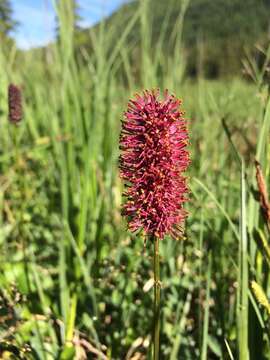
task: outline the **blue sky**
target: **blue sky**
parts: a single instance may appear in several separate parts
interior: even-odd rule
[[[55,14],[53,4],[53,0],[12,0],[11,2],[13,6],[14,16],[20,25],[14,35],[18,45],[20,48],[27,49],[34,46],[38,46],[46,44],[54,38],[55,24]],[[81,26],[88,26],[93,24],[99,20],[102,16],[106,16],[111,13],[126,0],[78,0],[81,9],[80,14],[82,17],[82,22]]]

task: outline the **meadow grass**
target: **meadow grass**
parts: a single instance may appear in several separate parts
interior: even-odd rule
[[[260,215],[259,206],[253,195],[256,185],[253,161],[255,156],[262,165],[265,176],[269,177],[269,147],[270,103],[262,72],[252,65],[253,83],[237,79],[209,81],[200,78],[195,81],[185,78],[185,59],[181,38],[181,30],[188,1],[184,3],[170,40],[175,46],[175,53],[170,57],[162,50],[167,18],[165,14],[159,40],[154,48],[151,44],[151,16],[147,0],[141,2],[112,49],[110,40],[117,32],[117,24],[107,24],[104,20],[88,34],[93,50],[75,49],[71,12],[59,10],[60,40],[43,51],[32,50],[22,54],[13,50],[8,53],[0,52],[0,90],[1,111],[0,194],[0,302],[0,351],[14,352],[18,348],[27,359],[151,359],[152,310],[152,250],[148,243],[144,249],[143,239],[127,232],[120,213],[122,187],[118,174],[118,139],[121,119],[128,100],[137,89],[158,87],[162,89],[168,88],[184,101],[191,137],[192,164],[189,175],[191,192],[185,238],[175,241],[168,237],[160,243],[162,288],[161,295],[161,359],[265,359],[270,353],[267,310],[260,305],[249,286],[250,280],[256,280],[269,297],[269,271],[266,258],[257,246],[255,232],[259,231],[267,238],[268,234]],[[7,122],[7,87],[10,82],[22,85],[24,97],[24,120],[17,129]],[[129,32],[136,27],[142,34],[136,63],[141,72],[134,74],[130,55],[134,46],[127,42]]]

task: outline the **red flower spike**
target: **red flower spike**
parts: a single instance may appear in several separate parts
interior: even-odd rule
[[[13,84],[10,84],[8,88],[8,97],[9,117],[9,121],[12,123],[17,124],[21,121],[23,116],[22,103],[22,95],[21,91],[19,87]]]
[[[186,148],[188,144],[188,133],[185,119],[183,118],[184,112],[180,110],[181,101],[177,99],[166,91],[161,101],[159,91],[152,91],[144,91],[142,95],[137,94],[135,100],[130,100],[122,124],[122,128],[120,136],[120,148],[122,152],[120,156],[120,176],[125,182],[127,189],[124,194],[126,201],[123,207],[123,215],[128,218],[129,228],[132,232],[143,228],[147,236],[155,236],[161,239],[168,233],[175,238],[181,233],[182,225],[187,214],[182,205],[187,201],[188,188],[183,173],[189,165],[189,154]]]

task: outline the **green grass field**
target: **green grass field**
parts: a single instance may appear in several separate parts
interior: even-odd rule
[[[149,241],[144,248],[143,238],[130,234],[121,216],[122,188],[118,173],[118,139],[123,112],[134,93],[145,88],[167,88],[178,97],[182,98],[190,131],[192,163],[189,170],[190,198],[185,238],[176,241],[168,237],[161,242],[161,358],[170,360],[207,359],[270,359],[269,304],[253,292],[250,285],[252,280],[259,284],[266,297],[270,296],[269,271],[269,231],[254,194],[257,190],[254,162],[255,157],[261,164],[267,185],[269,177],[269,138],[270,116],[269,86],[265,82],[264,72],[251,63],[252,81],[246,82],[240,78],[210,81],[202,78],[191,80],[185,77],[185,59],[181,38],[185,7],[179,15],[172,38],[175,50],[174,55],[166,56],[163,50],[166,17],[161,27],[159,40],[153,49],[150,44],[151,24],[148,20],[147,1],[142,1],[111,51],[110,36],[117,34],[117,25],[102,23],[88,35],[93,47],[92,52],[74,50],[71,14],[59,12],[62,28],[60,40],[43,51],[32,50],[22,54],[15,51],[0,52],[0,170],[0,354],[2,359],[116,359],[151,359],[152,307],[153,293],[152,248]],[[18,128],[7,121],[7,87],[10,82],[22,85],[24,97],[24,120]],[[125,41],[139,19],[140,46],[135,73],[129,56],[133,46]]]

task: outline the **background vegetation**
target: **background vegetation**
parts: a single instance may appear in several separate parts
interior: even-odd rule
[[[186,74],[193,76],[199,75],[210,78],[227,77],[241,74],[242,58],[251,52],[256,57],[258,61],[262,61],[258,48],[265,47],[270,35],[269,19],[270,3],[266,0],[236,0],[232,1],[226,0],[191,0],[186,10],[183,26],[183,41],[186,64]],[[161,28],[163,29],[162,56],[166,57],[174,55],[175,49],[174,37],[182,31],[179,27],[179,15],[183,1],[173,0],[162,1],[158,0],[149,0],[149,6],[151,10],[148,16],[148,20],[151,25],[151,35],[149,39],[150,45],[154,48],[160,37]],[[111,34],[110,41],[112,48],[120,33],[124,32],[137,7],[137,1],[129,1],[104,22],[109,25],[115,24],[118,28],[118,33]],[[141,34],[138,30],[140,20],[138,18],[127,36],[132,64],[137,69],[140,64],[136,62],[141,42]],[[77,44],[91,47],[89,41],[88,30],[80,32],[77,37]]]
[[[191,192],[185,238],[177,241],[167,238],[161,243],[162,310],[161,359],[266,359],[270,356],[269,333],[269,271],[268,224],[266,216],[260,215],[254,164],[255,156],[261,164],[263,177],[269,180],[269,136],[270,114],[269,87],[269,53],[267,49],[268,1],[215,1],[159,1],[143,0],[126,5],[110,18],[87,31],[75,30],[74,1],[62,0],[58,3],[58,40],[46,48],[21,52],[10,44],[0,52],[0,99],[0,210],[0,351],[2,359],[149,359],[153,315],[151,310],[153,277],[151,244],[127,232],[120,211],[122,189],[117,170],[119,128],[122,115],[128,100],[136,90],[155,87],[166,88],[183,99],[190,130],[192,161],[189,175]],[[18,128],[7,122],[7,87],[10,82],[21,84],[24,95],[24,120]],[[261,42],[259,56],[245,55],[242,45],[246,44],[252,53],[256,42]],[[216,65],[215,79],[208,79]],[[249,80],[240,77],[243,68]]]

